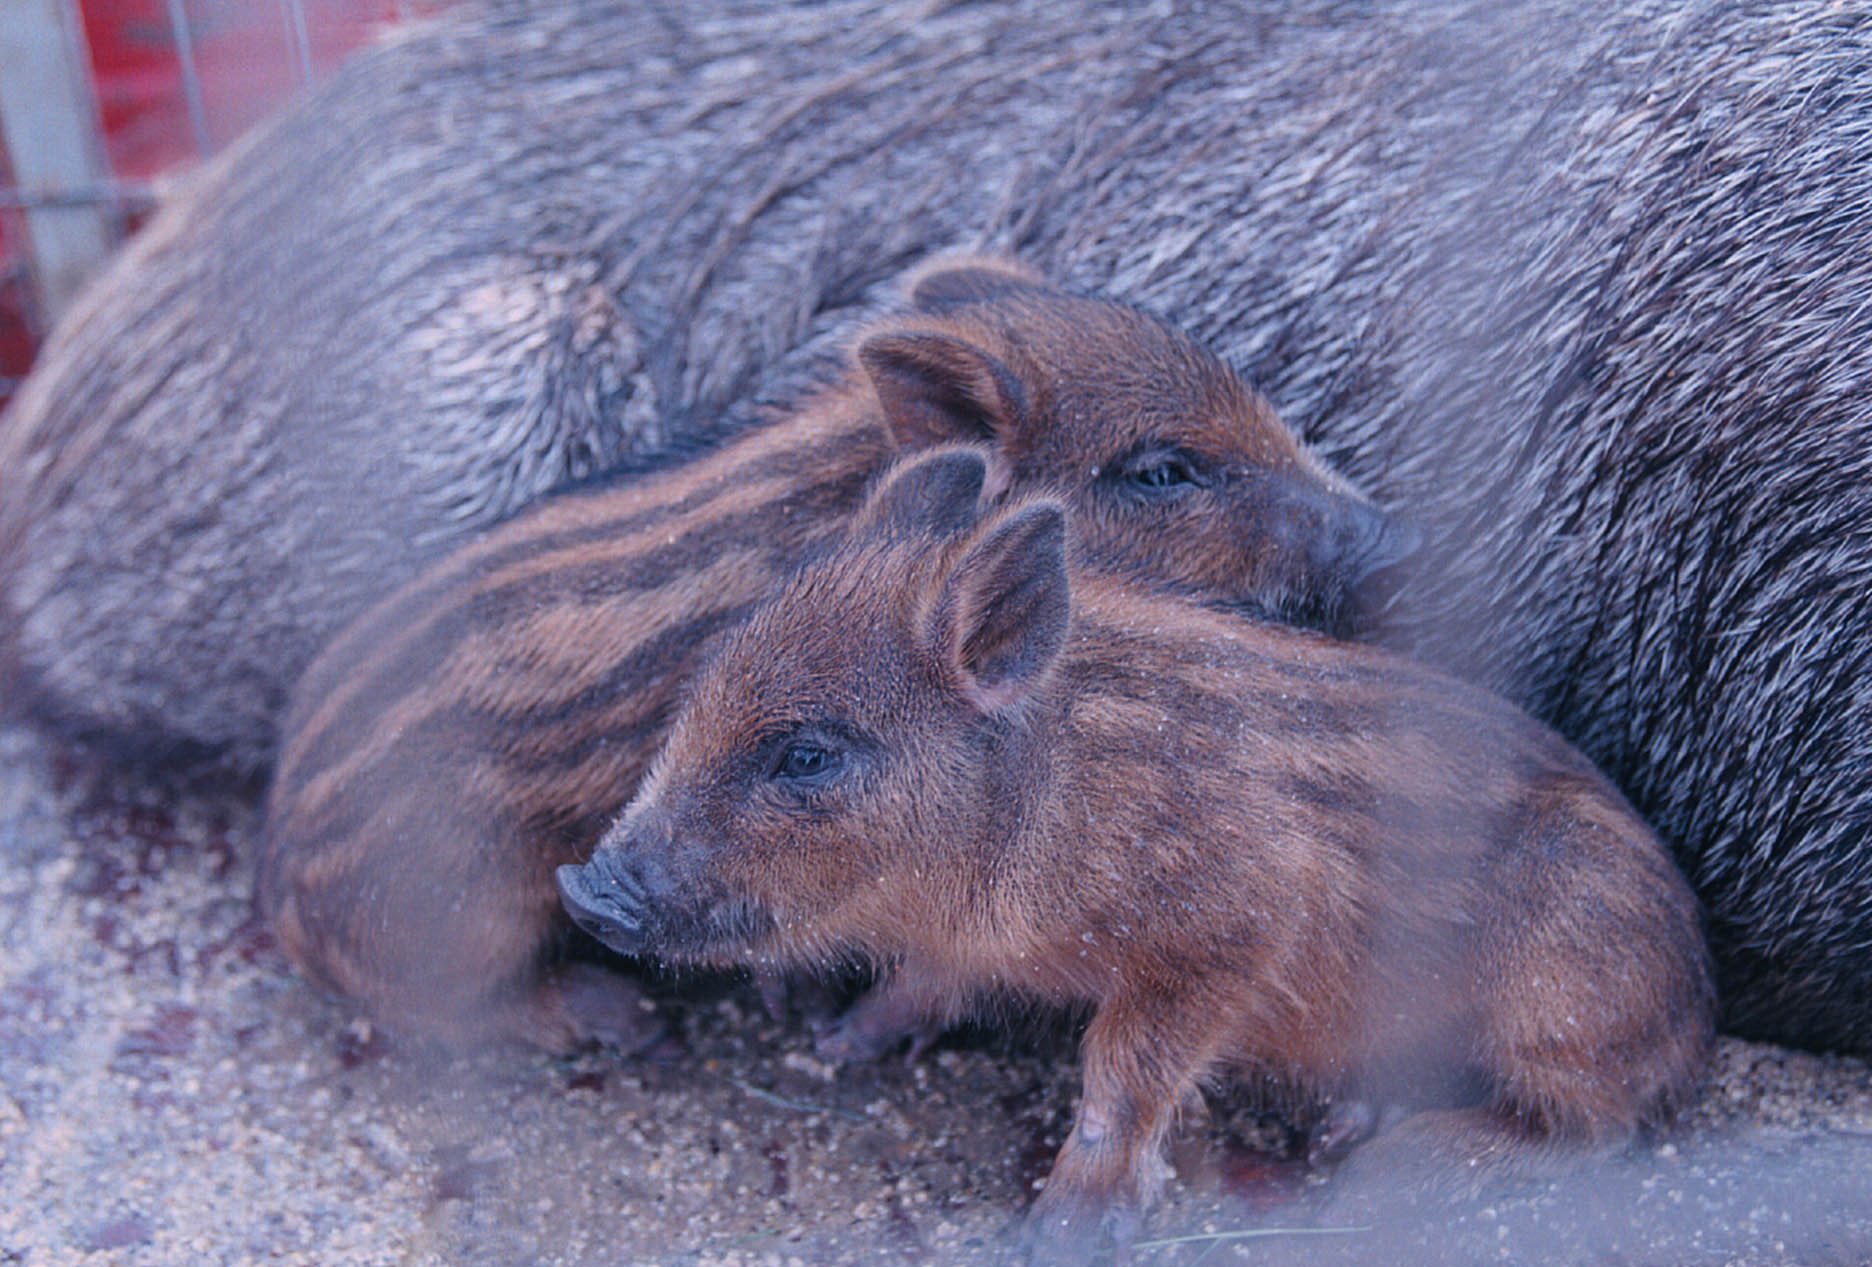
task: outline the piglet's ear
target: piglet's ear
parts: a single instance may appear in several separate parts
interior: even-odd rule
[[[1020,702],[1037,686],[1064,646],[1070,615],[1070,588],[1066,570],[1064,513],[1057,503],[1039,501],[1014,512],[988,529],[946,576],[933,616],[938,648],[964,691],[985,712],[997,712]]]
[[[990,256],[960,256],[934,261],[914,278],[909,289],[909,301],[919,312],[940,313],[958,306],[1001,299],[1017,293],[1052,289],[1039,273],[1010,258]]]
[[[996,357],[966,340],[935,333],[907,332],[872,335],[859,346],[858,357],[875,390],[889,428],[902,446],[915,448],[953,441],[994,442],[1018,430],[1026,415],[1026,394],[1014,373]]]
[[[974,523],[988,467],[985,452],[976,447],[946,446],[900,462],[887,472],[860,512],[856,531],[880,530],[899,537],[926,536],[945,538],[958,534]]]

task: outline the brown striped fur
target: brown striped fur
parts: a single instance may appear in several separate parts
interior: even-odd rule
[[[1101,565],[1295,620],[1334,624],[1348,611],[1359,580],[1397,548],[1381,517],[1319,464],[1237,376],[1178,332],[1127,307],[1065,295],[1008,261],[969,259],[927,269],[910,289],[916,310],[857,339],[852,373],[803,406],[716,453],[661,474],[552,500],[442,560],[354,622],[312,664],[296,689],[270,799],[259,893],[288,953],[314,978],[390,1023],[458,1038],[508,1031],[554,1046],[632,1019],[628,996],[609,1009],[587,975],[548,973],[544,965],[565,925],[552,885],[553,867],[580,858],[628,797],[662,737],[679,685],[708,637],[741,617],[806,556],[838,536],[872,478],[895,450],[964,436],[994,441],[1014,484],[1054,489],[1082,512]]]
[[[883,967],[883,984],[830,1037],[834,1054],[864,1054],[908,1028],[954,1021],[994,994],[1091,1007],[1081,1108],[1034,1214],[1043,1234],[1074,1239],[1147,1200],[1156,1182],[1158,1144],[1177,1109],[1204,1081],[1229,1072],[1272,1081],[1302,1096],[1389,1102],[1419,1110],[1358,1155],[1400,1157],[1418,1173],[1498,1172],[1621,1143],[1670,1112],[1694,1085],[1711,1039],[1713,992],[1695,901],[1662,846],[1614,788],[1560,737],[1499,699],[1385,651],[1225,614],[1068,568],[1062,505],[1028,498],[974,518],[982,455],[954,447],[903,462],[838,552],[802,572],[730,636],[692,687],[650,776],[589,864],[564,870],[560,887],[580,924],[619,949],[682,961],[810,967],[860,956]]]

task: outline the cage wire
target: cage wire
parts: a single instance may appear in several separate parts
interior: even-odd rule
[[[0,404],[11,396],[47,331],[98,267],[154,207],[164,174],[212,156],[247,127],[331,73],[346,54],[380,28],[434,12],[447,0],[9,0],[0,16],[0,286]]]

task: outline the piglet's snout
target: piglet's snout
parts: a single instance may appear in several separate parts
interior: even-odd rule
[[[634,953],[643,947],[650,897],[644,881],[632,868],[601,852],[585,865],[564,865],[557,869],[556,878],[563,905],[577,926],[612,949],[624,953]]]

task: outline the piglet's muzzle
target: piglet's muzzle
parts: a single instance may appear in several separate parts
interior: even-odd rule
[[[642,880],[600,853],[585,865],[561,865],[555,874],[563,906],[579,928],[619,953],[633,954],[644,948],[649,901]]]

